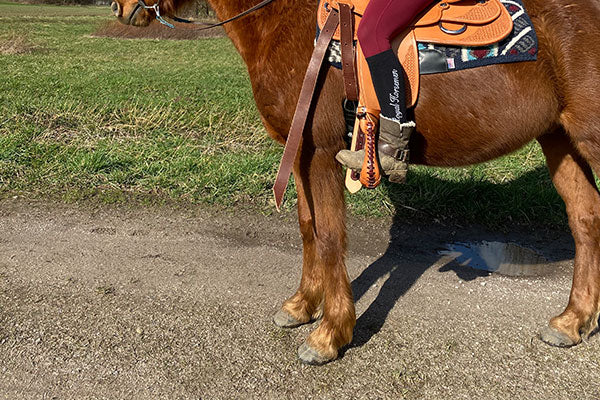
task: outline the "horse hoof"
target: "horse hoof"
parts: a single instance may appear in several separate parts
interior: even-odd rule
[[[571,347],[579,343],[579,342],[574,341],[567,335],[550,326],[546,326],[548,327],[543,328],[539,336],[542,341],[552,346],[565,348],[567,347]]]
[[[298,352],[298,356],[303,363],[311,365],[322,365],[328,363],[334,359],[323,356],[316,350],[309,345],[305,342],[299,347]]]
[[[299,326],[304,323],[295,318],[284,310],[279,310],[273,317],[273,321],[276,326],[283,328],[294,328]]]

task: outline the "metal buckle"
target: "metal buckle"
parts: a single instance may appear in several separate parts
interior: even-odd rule
[[[397,159],[403,162],[408,163],[410,158],[410,151],[409,149],[405,149],[401,151],[400,152],[400,157]]]
[[[154,10],[156,15],[156,19],[162,24],[170,28],[174,29],[176,27],[175,26],[167,21],[162,17],[160,13],[159,6],[160,0],[157,0],[157,2],[151,6],[145,5],[147,4],[143,1],[145,0],[138,0],[138,5],[145,9],[152,9]]]
[[[451,35],[457,35],[465,32],[467,28],[467,25],[465,24],[460,28],[456,30],[454,30],[448,29],[443,26],[443,21],[440,21],[438,25],[439,25],[440,30],[445,33]]]
[[[362,106],[360,107],[358,107],[356,113],[357,118],[362,119],[366,118],[367,114],[367,110],[366,107]]]

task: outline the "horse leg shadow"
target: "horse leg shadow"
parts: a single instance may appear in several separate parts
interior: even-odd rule
[[[413,259],[407,261],[405,257],[398,252],[392,242],[384,255],[366,268],[351,284],[355,302],[359,301],[374,284],[382,277],[389,275],[381,287],[376,297],[358,319],[354,331],[354,338],[348,348],[361,347],[382,329],[388,316],[400,297],[408,291],[424,272],[437,262],[439,258],[425,257],[417,261]]]

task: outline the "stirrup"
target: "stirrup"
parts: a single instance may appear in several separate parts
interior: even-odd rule
[[[385,143],[380,140],[377,146],[376,158],[381,168],[380,169],[384,175],[388,175],[390,181],[396,183],[404,183],[406,179],[406,173],[408,169],[408,162],[410,158],[410,151],[408,148],[408,141],[415,127],[415,122],[400,123],[401,134],[395,146]],[[348,168],[354,171],[362,171],[366,156],[364,148],[358,151],[344,150],[340,151],[336,156],[337,161]],[[399,145],[403,148],[395,147]],[[368,188],[371,186],[364,185]]]

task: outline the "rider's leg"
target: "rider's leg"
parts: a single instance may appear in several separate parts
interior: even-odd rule
[[[363,53],[366,58],[377,95],[381,108],[381,114],[385,118],[402,122],[406,122],[406,110],[404,80],[404,71],[395,53],[391,48],[391,40],[408,27],[413,20],[433,0],[371,0],[366,8],[357,33]]]
[[[366,59],[381,112],[379,143],[379,158],[385,173],[389,175],[392,181],[402,182],[405,178],[407,166],[407,154],[406,150],[410,134],[414,128],[414,123],[408,122],[406,110],[404,78],[404,71],[395,53],[391,48],[391,40],[408,27],[411,21],[430,4],[432,0],[371,0],[366,9],[358,29],[358,38],[364,55]],[[359,169],[362,164],[362,155],[343,151],[338,156],[338,160],[350,168]],[[377,108],[372,104],[363,104],[368,108]],[[392,175],[390,171],[397,171]]]

